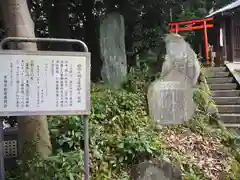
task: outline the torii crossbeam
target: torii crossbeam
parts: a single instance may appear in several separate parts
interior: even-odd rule
[[[213,19],[211,16],[210,18],[198,19],[185,21],[173,22],[168,23],[168,24],[170,27],[169,32],[175,33],[179,33],[181,31],[189,31],[193,30],[204,29],[204,42],[205,46],[206,64],[208,65],[210,64],[209,59],[209,47],[208,40],[207,29],[213,27],[213,24],[207,24],[207,22],[213,20]]]

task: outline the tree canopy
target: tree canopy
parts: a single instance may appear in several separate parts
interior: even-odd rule
[[[119,12],[124,16],[126,29],[126,46],[128,52],[140,53],[149,49],[154,48],[161,44],[161,40],[165,33],[167,33],[167,23],[172,20],[173,21],[202,18],[208,14],[210,10],[219,8],[231,2],[231,0],[211,0],[213,1],[203,0],[196,1],[188,0],[168,0],[164,1],[152,0],[90,0],[70,0],[66,1],[46,0],[28,0],[31,8],[32,16],[36,25],[37,36],[44,37],[54,36],[54,32],[50,33],[49,32],[54,21],[56,22],[57,19],[48,22],[50,14],[48,12],[55,8],[50,6],[56,6],[64,3],[65,10],[69,16],[69,20],[65,20],[61,19],[59,26],[61,25],[62,37],[68,37],[66,36],[77,38],[84,40],[89,43],[90,49],[96,50],[91,53],[98,53],[96,43],[97,45],[99,23],[104,14],[113,11]],[[61,15],[65,11],[57,12],[57,9],[55,15]],[[68,22],[68,26],[63,24]]]

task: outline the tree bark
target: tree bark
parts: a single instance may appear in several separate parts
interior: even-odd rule
[[[85,22],[84,20],[85,38],[86,44],[87,44],[91,53],[91,75],[92,81],[97,81],[101,79],[101,72],[102,62],[100,58],[100,53],[99,34],[99,20],[96,19],[93,13],[94,5],[94,0],[83,0],[82,3],[84,11],[84,14],[86,18]]]
[[[136,66],[137,62],[136,63],[136,59],[135,56],[137,55],[134,55],[135,52],[133,48],[133,35],[132,35],[134,30],[134,26],[130,24],[128,24],[128,27],[126,29],[126,33],[125,40],[127,55],[127,60],[128,68],[130,68]],[[126,19],[125,16],[124,19]]]
[[[18,121],[20,146],[20,151],[22,155],[27,155],[23,153],[29,151],[35,153],[39,153],[40,156],[44,157],[50,155],[52,150],[49,133],[48,127],[47,116],[28,116],[26,117],[18,117]],[[31,18],[27,3],[27,0],[0,0],[0,4],[4,19],[5,24],[5,28],[8,36],[31,37],[35,37],[34,27],[34,23]],[[36,43],[21,43],[17,48],[19,49],[35,51],[38,49]],[[33,145],[32,149],[28,149],[29,145]],[[26,156],[30,158],[29,154]]]

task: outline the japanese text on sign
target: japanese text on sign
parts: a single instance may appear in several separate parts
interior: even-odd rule
[[[41,55],[1,54],[0,57],[1,61],[0,72],[0,80],[1,84],[0,93],[0,114],[11,115],[47,114],[88,114],[89,112],[90,95],[89,91],[90,87],[90,75],[89,71],[90,65],[88,56],[69,56]]]

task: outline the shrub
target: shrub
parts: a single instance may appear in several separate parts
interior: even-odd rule
[[[119,174],[123,169],[128,168],[132,165],[146,159],[161,156],[162,144],[157,133],[152,127],[151,122],[147,115],[145,98],[143,93],[135,93],[124,90],[110,89],[99,87],[92,88],[92,112],[90,118],[90,142],[92,174],[93,175],[92,179],[103,179],[107,177],[116,179],[118,177],[111,177],[115,174]],[[53,145],[57,152],[63,151],[64,152],[81,149],[82,147],[81,140],[83,143],[83,132],[82,125],[83,121],[80,117],[72,116],[67,117],[51,117],[49,122],[51,122],[50,128]]]
[[[81,179],[82,177],[82,166],[83,168],[82,159],[83,155],[82,151],[77,151],[79,152],[63,153],[58,153],[57,155],[49,157],[43,159],[37,156],[33,159],[28,161],[23,161],[25,162],[19,161],[18,164],[18,168],[14,170],[11,174],[7,174],[7,179],[10,180],[18,180],[22,179],[29,180],[71,180]]]

